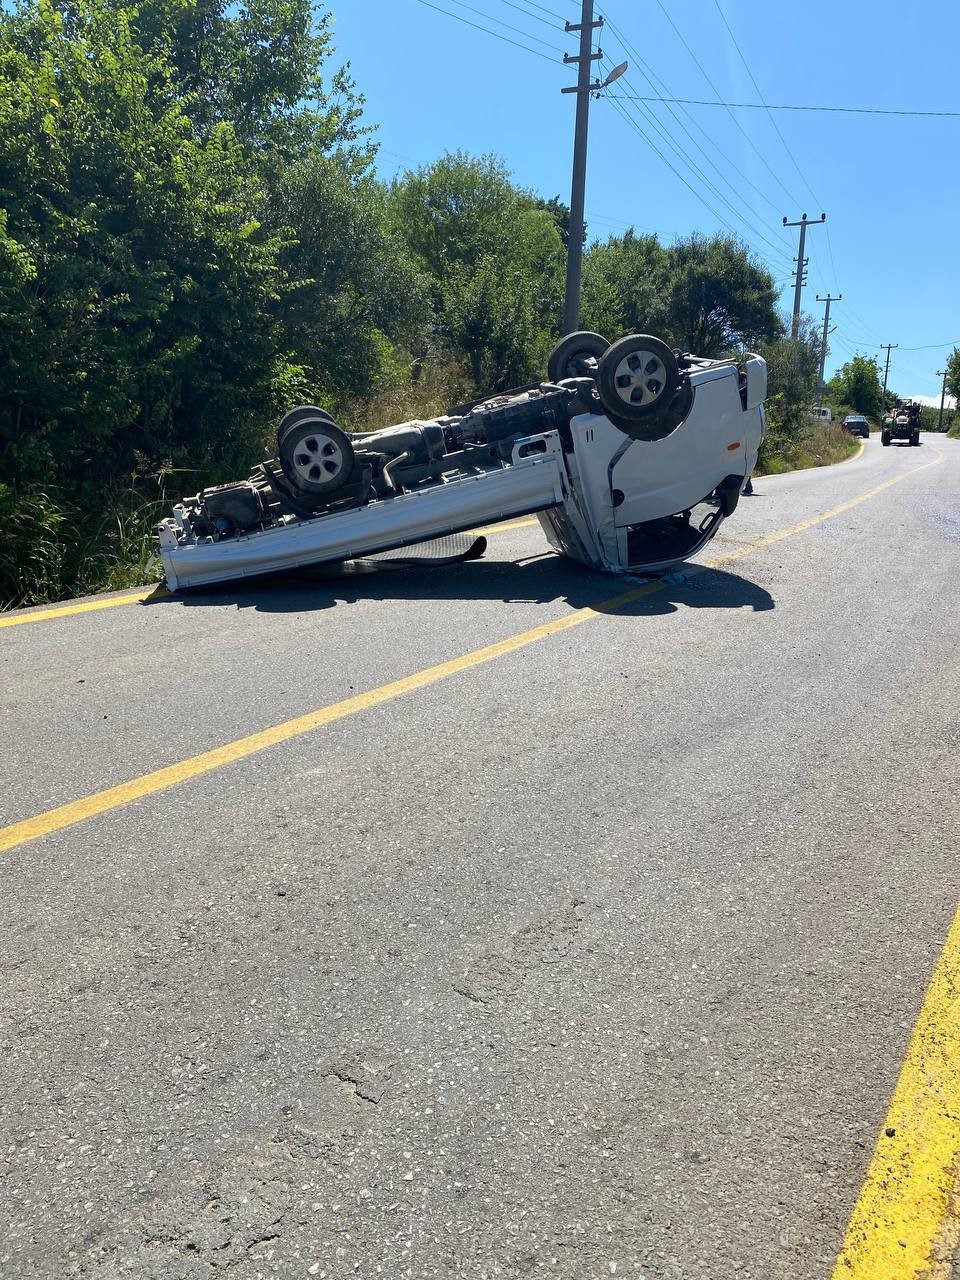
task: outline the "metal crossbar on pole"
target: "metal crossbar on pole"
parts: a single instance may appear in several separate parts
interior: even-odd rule
[[[799,337],[800,303],[801,290],[806,282],[803,273],[808,261],[804,256],[805,237],[807,225],[819,225],[826,221],[826,214],[822,212],[818,222],[811,223],[804,211],[800,220],[795,222],[789,222],[785,215],[782,220],[784,227],[798,226],[800,230],[791,332],[791,337],[794,341]]]

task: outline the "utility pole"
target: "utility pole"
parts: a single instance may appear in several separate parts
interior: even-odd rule
[[[796,222],[788,222],[787,217],[783,217],[783,227],[799,226],[800,230],[794,301],[791,332],[791,337],[794,341],[799,337],[800,303],[801,290],[805,283],[803,273],[808,261],[804,256],[805,234],[808,225],[819,225],[826,221],[826,214],[822,212],[819,223],[810,223],[804,211],[800,220]]]
[[[938,421],[938,432],[942,432],[945,395],[945,389],[947,370],[937,371],[937,375],[943,378],[941,398]]]
[[[884,375],[881,402],[881,418],[886,409],[885,400],[890,360],[891,350],[896,348],[899,344],[881,344],[881,349],[886,349],[887,353]]]
[[[569,233],[563,323],[563,333],[571,333],[579,328],[581,274],[584,231],[584,210],[589,104],[590,95],[601,87],[598,82],[590,82],[591,62],[602,58],[602,51],[592,53],[592,32],[603,25],[603,20],[593,21],[593,0],[582,0],[582,12],[580,24],[564,23],[566,32],[580,31],[579,55],[574,56],[564,54],[564,64],[578,64],[578,85],[562,88],[561,93],[577,93],[577,99]]]
[[[823,376],[827,351],[827,339],[829,328],[830,307],[832,302],[842,300],[842,294],[835,297],[828,294],[824,299],[817,295],[815,300],[826,303],[825,310],[822,341],[817,385],[818,395],[822,401],[822,396],[824,387]]]

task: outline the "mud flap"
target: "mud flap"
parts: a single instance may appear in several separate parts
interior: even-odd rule
[[[349,561],[345,563],[371,568],[382,569],[400,567],[443,567],[481,558],[486,551],[487,541],[485,537],[471,534],[455,534]]]
[[[717,486],[716,493],[723,517],[727,518],[733,514],[737,507],[741,494],[741,488],[744,482],[744,477],[736,475],[729,475]]]

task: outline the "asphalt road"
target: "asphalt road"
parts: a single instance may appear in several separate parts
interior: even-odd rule
[[[650,1280],[829,1277],[958,898],[960,445],[929,436],[921,449],[882,449],[874,436],[859,459],[838,467],[761,480],[701,558],[726,563],[488,659],[2,853],[3,946],[0,950],[0,1277],[259,1278],[637,1276]],[[0,826],[10,825],[492,644],[616,595],[624,586],[551,557],[536,525],[492,534],[486,559],[454,568],[304,579],[95,611],[0,629]]]

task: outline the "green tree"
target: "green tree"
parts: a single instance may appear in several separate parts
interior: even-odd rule
[[[766,404],[772,435],[779,433],[796,433],[806,424],[808,411],[814,399],[819,362],[820,346],[819,332],[809,317],[802,317],[798,339],[783,338],[764,345],[762,352],[768,367],[768,395]]]
[[[421,351],[431,324],[430,279],[387,218],[385,190],[370,177],[356,178],[343,155],[327,156],[313,152],[290,165],[276,183],[271,212],[279,225],[291,228],[292,236],[280,258],[290,278],[298,282],[280,308],[289,346],[301,352],[311,393],[338,405],[352,396],[366,396],[373,392],[398,351]]]
[[[442,305],[442,287],[452,271],[475,268],[482,258],[499,254],[508,228],[520,207],[520,194],[511,182],[508,168],[495,156],[471,157],[462,152],[449,153],[434,163],[404,174],[391,185],[390,206],[395,226],[436,283],[438,304]]]
[[[168,61],[180,104],[200,133],[207,133],[226,122],[262,170],[273,170],[308,151],[340,152],[363,171],[370,158],[369,129],[362,124],[362,102],[345,67],[325,76],[322,69],[332,54],[331,14],[316,16],[312,0],[244,0],[240,5],[224,0],[143,0],[131,9],[122,0],[110,0],[117,10],[126,14],[138,42],[145,51]],[[59,0],[81,11],[85,0]]]
[[[611,340],[631,332],[649,332],[659,334],[665,331],[666,317],[664,301],[667,290],[669,254],[660,244],[655,234],[638,236],[631,228],[622,236],[592,245],[585,256],[583,274],[582,307],[583,322],[586,328],[602,334]]]
[[[955,398],[960,405],[960,348],[954,348],[947,361],[946,367],[946,391]]]
[[[555,196],[548,200],[534,198],[532,203],[535,208],[543,209],[550,214],[559,232],[562,246],[565,253],[568,247],[570,230],[570,208],[559,196]]]
[[[780,337],[784,328],[776,309],[776,292],[772,276],[751,258],[748,249],[732,237],[694,235],[665,249],[654,235],[638,236],[632,231],[590,247],[584,269],[584,314],[589,326],[610,337],[628,331],[652,332],[676,346],[706,356],[717,356],[742,347],[755,347]]]
[[[177,100],[171,67],[159,53],[144,54],[134,37],[128,14],[98,0],[88,0],[65,16],[42,0],[36,7],[0,21],[0,205],[5,217],[6,269],[0,277],[0,439],[6,472],[18,486],[55,477],[73,490],[87,483],[98,489],[113,476],[131,471],[135,454],[202,467],[234,464],[247,453],[259,420],[280,399],[290,370],[280,348],[275,304],[287,286],[277,265],[280,237],[264,229],[264,192],[230,126],[223,123],[199,138]]]
[[[557,332],[562,301],[565,259],[556,211],[514,184],[501,160],[489,156],[472,158],[459,151],[396,181],[391,187],[389,204],[394,227],[429,277],[436,322],[466,365],[477,388],[499,390],[541,373],[546,353]]]
[[[828,384],[828,391],[832,399],[839,404],[852,407],[859,413],[873,417],[879,416],[881,406],[882,384],[876,359],[857,354],[840,368]]]
[[[702,356],[715,357],[738,347],[754,348],[777,339],[783,334],[783,324],[776,310],[776,289],[771,273],[756,263],[745,246],[732,237],[718,235],[708,238],[696,234],[673,244],[668,253],[668,283],[665,301],[665,326],[675,344]]]

